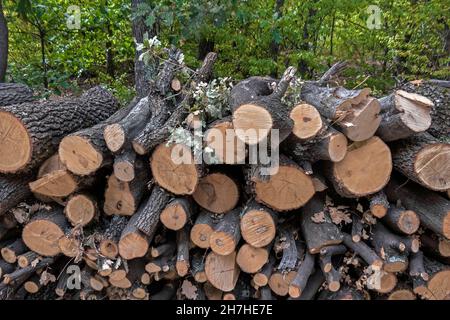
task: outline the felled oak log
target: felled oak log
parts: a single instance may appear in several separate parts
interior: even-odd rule
[[[0,83],[0,106],[6,106],[15,104],[19,104],[27,102],[33,102],[33,91],[27,86],[23,84],[13,83]]]
[[[437,191],[447,191],[450,187],[450,143],[442,143],[427,133],[421,133],[406,139],[398,141],[391,146],[392,152],[393,164],[396,169],[409,178],[414,181],[429,189]]]
[[[34,174],[25,174],[27,175],[13,176],[0,176],[0,215],[4,214],[11,209],[30,196],[31,196],[31,192],[28,185],[34,178]]]
[[[94,125],[110,116],[117,108],[117,101],[109,92],[99,87],[87,91],[79,98],[69,98],[57,101],[52,101],[40,103],[28,103],[3,107],[0,111],[0,131],[4,137],[0,146],[0,172],[9,173],[23,172],[37,167],[57,150],[59,142],[70,133]]]

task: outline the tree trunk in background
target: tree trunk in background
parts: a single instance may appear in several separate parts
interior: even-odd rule
[[[45,37],[46,35],[44,30],[40,29],[39,31],[39,35],[41,48],[41,61],[43,73],[43,84],[45,88],[48,88],[48,82],[47,69],[47,65],[45,49]]]
[[[4,82],[5,80],[6,72],[7,68],[8,50],[8,32],[7,23],[3,13],[3,7],[2,0],[0,0],[0,82]]]
[[[280,45],[272,36],[272,40],[270,44],[270,52],[272,59],[276,64],[277,62],[280,49]],[[281,19],[283,13],[282,12],[282,8],[284,4],[285,0],[276,0],[275,12],[274,12],[276,16],[275,20],[277,20]],[[278,68],[277,66],[273,72],[272,72],[271,76],[275,78],[279,77],[278,76]],[[273,30],[273,31],[277,29],[276,25]]]
[[[135,55],[135,86],[137,94],[139,98],[145,97],[149,92],[150,86],[148,76],[146,71],[146,67],[143,61],[139,61],[139,56],[143,52],[136,50]],[[133,36],[137,43],[143,43],[144,35],[146,33],[148,34],[148,38],[151,38],[155,36],[155,31],[145,25],[145,20],[141,17],[132,20],[132,32]],[[132,13],[136,12],[139,5],[147,2],[144,0],[132,0]]]
[[[108,38],[106,42],[106,64],[107,74],[111,76],[112,77],[114,77],[115,72],[114,59],[113,44],[112,42],[113,32],[111,28],[111,22],[109,16],[107,22],[106,27],[106,31]],[[107,6],[109,2],[105,1],[105,6]]]
[[[312,23],[317,12],[318,11],[314,8],[309,8],[308,11],[308,15],[306,18],[303,28],[303,41],[301,45],[300,44],[300,49],[303,51],[308,51],[310,50],[310,46],[311,30],[309,29]],[[298,65],[298,69],[301,75],[304,76],[311,73],[308,66],[308,62],[306,61],[303,58],[299,60]],[[314,1],[314,5],[316,2],[318,1]]]
[[[214,51],[215,44],[214,40],[211,40],[206,38],[202,36],[199,42],[198,49],[198,60],[202,60],[203,61],[207,54]]]

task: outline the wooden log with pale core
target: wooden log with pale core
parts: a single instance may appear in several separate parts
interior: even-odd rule
[[[47,101],[40,103],[27,103],[9,106],[3,106],[0,111],[0,134],[3,138],[0,144],[0,172],[7,173],[18,173],[36,168],[57,150],[59,142],[67,135],[77,130],[91,126],[105,119],[117,110],[117,100],[108,92],[98,86],[86,92],[79,98],[71,97],[56,101]]]
[[[231,210],[236,206],[239,199],[239,189],[237,183],[230,177],[222,173],[213,173],[207,175],[201,179],[193,195],[193,199],[203,208],[214,213],[225,213]]]
[[[218,222],[213,232],[210,236],[210,247],[216,254],[223,255],[227,255],[231,254],[235,251],[241,237],[240,226],[240,216],[241,208],[238,208],[226,213],[222,219]]]
[[[216,223],[215,219],[212,217],[212,213],[205,211],[201,211],[198,216],[194,224],[191,229],[190,234],[191,241],[197,246],[201,248],[206,249],[210,247],[210,237],[214,230]]]
[[[194,213],[192,203],[190,199],[186,198],[175,198],[169,202],[160,214],[160,219],[163,225],[168,229],[176,231],[182,229],[185,225],[190,220]]]
[[[205,270],[206,276],[209,282],[216,288],[224,292],[228,292],[233,290],[237,282],[240,273],[240,269],[236,263],[236,251],[230,254],[225,256],[219,255],[211,251],[206,257],[205,266]]]
[[[388,182],[391,174],[392,168],[391,152],[388,146],[378,137],[373,137],[365,141],[352,143],[354,144],[349,145],[347,154],[341,162],[327,164],[324,173],[333,184],[336,191],[343,197],[356,198],[373,194],[381,190]]]
[[[79,225],[84,226],[88,224],[95,218],[98,213],[98,208],[96,200],[90,196],[86,194],[78,194],[71,197],[67,202],[64,211],[65,214],[70,223],[74,226]]]
[[[254,201],[246,205],[241,215],[240,227],[242,236],[245,241],[253,247],[260,248],[269,245],[275,237],[276,233],[277,214],[270,209]]]
[[[257,248],[250,245],[246,243],[242,245],[239,249],[237,254],[236,261],[242,271],[248,273],[255,273],[259,271],[268,261],[269,257],[269,251],[265,248]]]
[[[426,131],[431,126],[431,117],[430,113],[433,106],[433,102],[425,97],[414,93],[410,93],[402,90],[398,90],[388,96],[380,99],[382,121],[376,133],[379,137],[385,141],[392,141],[406,138],[418,133]]]

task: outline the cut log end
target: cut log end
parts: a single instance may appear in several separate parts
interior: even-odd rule
[[[430,127],[432,119],[431,120],[430,110],[433,106],[433,102],[427,98],[418,94],[412,93],[407,92],[402,90],[395,91],[395,106],[398,111],[401,112],[401,117],[405,125],[414,132],[424,132]]]
[[[66,236],[62,237],[58,240],[58,245],[61,251],[61,253],[68,257],[77,257],[81,252],[81,245],[80,241],[74,238],[70,238]]]
[[[231,121],[220,121],[205,132],[205,136],[206,146],[210,148],[214,151],[214,158],[218,163],[229,164],[240,164],[245,163],[246,153],[245,144],[239,139],[237,137]]]
[[[162,144],[157,147],[153,153],[151,161],[151,169],[154,178],[159,185],[165,189],[175,194],[182,195],[189,195],[194,193],[200,177],[190,149],[184,145],[178,144],[173,144],[169,146]]]
[[[99,249],[100,253],[106,257],[111,259],[115,259],[119,253],[119,249],[117,244],[113,241],[108,239],[105,239],[100,242]]]
[[[236,205],[239,199],[239,190],[235,181],[224,174],[220,173],[214,173],[206,176],[201,179],[193,195],[194,200],[202,207],[214,213],[224,213],[233,209]]]
[[[214,231],[211,225],[207,224],[196,224],[191,228],[190,237],[191,239],[194,244],[201,248],[206,249],[210,247],[210,239],[211,235]]]
[[[381,276],[378,284],[375,288],[376,291],[380,293],[388,293],[392,291],[395,287],[397,284],[397,278],[395,274],[393,273],[383,272]]]
[[[269,256],[268,250],[264,248],[255,248],[248,244],[243,244],[238,252],[236,260],[241,270],[247,273],[255,273],[263,267],[265,263],[267,263]]]
[[[51,221],[47,220],[37,220],[29,223],[24,227],[23,231],[22,238],[27,247],[33,251],[41,255],[46,256],[55,256],[61,252],[58,243],[59,239],[64,236],[64,233],[60,226]]]
[[[51,197],[58,197],[56,198],[66,197],[75,192],[78,187],[78,185],[74,178],[70,173],[65,170],[57,170],[52,172],[45,175],[39,179],[30,183],[29,185],[32,192],[41,195]]]
[[[370,210],[373,216],[378,217],[376,218],[381,218],[385,216],[387,214],[388,208],[387,208],[382,204],[375,204],[371,206]]]
[[[135,198],[130,188],[129,183],[121,181],[114,175],[111,175],[108,180],[108,184],[107,188],[105,192],[104,211],[107,215],[117,215],[130,216],[134,214],[137,208],[138,204],[135,200]]]
[[[400,215],[398,223],[398,228],[404,233],[410,235],[415,233],[418,229],[420,225],[420,221],[418,216],[414,211],[410,210],[404,210]]]
[[[39,284],[39,282],[37,282],[30,280],[31,281],[27,281],[24,283],[24,287],[27,292],[33,294],[38,292],[41,287]]]
[[[438,249],[440,254],[444,257],[450,257],[450,240],[445,239],[441,239],[440,241],[439,239]]]
[[[228,255],[232,253],[233,253],[236,248],[237,244],[234,237],[228,233],[226,232],[225,232],[216,231],[211,234],[210,239],[210,246],[212,250],[216,253],[220,255]]]
[[[265,246],[271,243],[275,236],[276,232],[276,225],[274,220],[271,214],[265,211],[261,210],[249,210],[241,219],[240,225],[242,236],[246,242],[255,247],[260,248]]]
[[[234,251],[232,254],[225,256],[218,255],[214,252],[210,252],[206,258],[205,265],[205,272],[209,282],[216,288],[222,291],[227,292],[232,291],[236,285],[240,272],[240,270],[236,263],[236,254]]]
[[[425,185],[429,187],[431,190],[444,191],[450,188],[450,144],[433,144],[423,148],[420,152],[417,153],[414,164],[414,170],[417,174],[417,178]]]
[[[253,145],[257,144],[266,138],[273,126],[273,120],[271,114],[265,108],[251,104],[245,104],[236,109],[233,113],[233,125],[237,138],[249,145]]]
[[[79,225],[84,226],[91,222],[95,216],[97,212],[97,206],[95,201],[89,197],[83,194],[79,194],[74,196],[69,199],[66,205],[65,209],[65,213],[68,219],[73,226]]]
[[[318,134],[321,130],[324,124],[320,115],[316,108],[308,104],[301,104],[294,107],[290,113],[290,117],[294,123],[293,134],[298,138],[304,140],[312,138]]]
[[[334,162],[338,162],[342,161],[345,157],[346,153],[347,153],[348,141],[345,135],[339,132],[334,132],[330,138],[329,137],[328,149],[328,153],[330,157],[330,161]]]
[[[135,169],[133,164],[129,162],[125,161],[121,161],[117,163],[114,163],[114,174],[118,180],[125,182],[131,182],[135,177]]]
[[[180,203],[175,203],[172,205],[166,206],[166,208],[161,212],[160,217],[162,224],[166,227],[171,230],[178,230],[182,229],[187,222],[188,218],[188,214]]]
[[[78,175],[87,175],[91,174],[99,169],[103,162],[103,155],[96,150],[92,145],[89,140],[79,136],[66,136],[61,142],[59,146],[59,155],[62,162],[70,171]]]
[[[393,292],[388,296],[388,300],[416,300],[416,295],[410,290],[406,289],[402,289],[400,290],[396,290]]]
[[[368,140],[360,143],[355,143],[349,146],[349,149],[344,159],[340,162],[333,164],[333,176],[336,189],[342,196],[353,197],[358,197],[372,194],[381,190],[388,183],[392,169],[391,153],[389,148],[382,140],[377,137],[373,137]]]
[[[267,285],[269,280],[269,279],[265,274],[261,273],[256,273],[253,278],[253,282],[259,287],[263,287]]]
[[[255,183],[256,200],[263,203],[277,211],[286,211],[296,209],[301,207],[309,201],[313,197],[315,190],[311,177],[307,175],[297,168],[293,166],[280,166],[277,173],[273,175],[266,181],[254,181]]]
[[[345,118],[342,122],[342,127],[341,127],[348,138],[353,141],[364,141],[372,137],[375,133],[379,126],[381,121],[381,117],[379,115],[381,107],[377,99],[373,98],[369,98],[362,102],[357,105],[352,107],[352,113],[349,117]]]
[[[118,124],[112,124],[105,127],[104,132],[104,139],[109,150],[113,152],[117,152],[121,149],[125,142],[126,137],[123,128]]]
[[[120,239],[119,244],[119,253],[121,257],[127,260],[133,259],[145,256],[148,250],[149,246],[147,238],[137,233],[129,233]]]
[[[280,296],[284,296],[288,295],[289,291],[289,286],[292,281],[296,276],[297,273],[295,271],[291,271],[290,273],[284,274],[277,272],[274,273],[270,276],[268,284],[274,293]]]
[[[450,300],[450,270],[446,270],[440,271],[435,274],[431,278],[428,282],[427,287],[431,293],[433,297],[432,299],[439,300]]]
[[[27,130],[21,120],[17,118],[9,112],[0,111],[0,173],[14,173],[25,167],[31,159],[32,153],[32,142]]]

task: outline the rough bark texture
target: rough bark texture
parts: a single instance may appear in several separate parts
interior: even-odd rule
[[[423,188],[411,182],[408,182],[397,177],[392,177],[391,180],[386,189],[386,193],[390,201],[394,202],[400,200],[404,207],[415,212],[419,216],[420,224],[450,240],[450,201],[439,195]]]
[[[13,176],[0,176],[0,215],[6,214],[6,212],[14,207],[31,195],[31,192],[28,185],[34,178],[34,174],[25,174],[27,175]]]
[[[18,105],[2,107],[0,111],[0,116],[13,116],[16,120],[14,124],[23,126],[21,139],[14,148],[18,157],[9,161],[0,161],[0,172],[22,172],[35,168],[57,151],[59,142],[66,136],[74,131],[94,125],[110,116],[117,108],[117,101],[109,92],[100,87],[96,87],[87,91],[79,98],[68,98],[57,101],[51,101],[40,103],[26,103]],[[10,152],[9,139],[3,139],[0,148],[4,152]],[[8,135],[5,131],[7,127],[0,130],[4,134]],[[13,121],[10,117],[9,121]]]
[[[19,104],[27,102],[33,102],[33,91],[27,86],[23,84],[7,83],[0,83],[0,106],[6,106],[15,104]],[[0,19],[0,25],[1,23],[1,17]],[[0,33],[1,31],[1,25],[0,27]],[[1,74],[1,69],[0,72]]]
[[[442,143],[427,133],[421,133],[407,139],[398,141],[391,146],[394,168],[399,171],[410,179],[429,189],[437,191],[447,191],[450,187],[450,143]]]
[[[241,237],[240,224],[240,213],[243,208],[238,208],[226,213],[219,223],[216,226],[213,232],[210,237],[210,246],[213,251],[217,254],[222,255],[229,255],[235,251]]]

